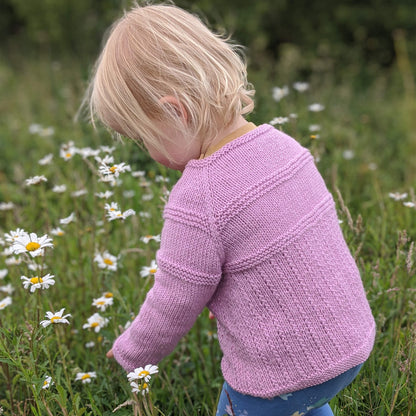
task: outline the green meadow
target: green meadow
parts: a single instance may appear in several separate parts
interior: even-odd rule
[[[11,54],[0,60],[0,114],[0,331],[0,415],[156,415],[189,416],[214,414],[222,382],[220,370],[221,353],[216,336],[216,325],[205,310],[187,336],[181,340],[173,354],[162,361],[146,387],[139,383],[139,390],[148,387],[148,394],[134,393],[123,369],[104,355],[138,310],[152,284],[158,240],[142,238],[161,234],[163,208],[179,174],[152,162],[142,150],[127,139],[117,143],[101,126],[96,131],[86,120],[73,121],[87,84],[88,74],[85,63],[67,59],[25,58]],[[416,109],[415,68],[408,55],[404,37],[396,39],[397,58],[389,67],[359,65],[353,62],[342,70],[334,69],[319,60],[305,74],[298,70],[295,50],[288,50],[275,65],[273,71],[249,63],[249,78],[256,88],[256,109],[249,119],[257,124],[272,122],[311,150],[317,165],[335,199],[344,235],[360,269],[370,304],[377,322],[377,335],[374,350],[357,379],[330,403],[336,416],[414,416],[416,412],[416,156]],[[14,255],[12,238],[18,234],[17,228],[35,234],[39,245],[48,240],[54,247],[45,246],[42,256],[32,256],[33,250]],[[47,288],[32,288],[45,282],[47,273],[55,282]],[[262,383],[262,374],[254,375],[255,382]],[[110,168],[125,163],[119,170]]]

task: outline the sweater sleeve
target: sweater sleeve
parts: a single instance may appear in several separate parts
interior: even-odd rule
[[[161,247],[157,254],[158,271],[156,272],[154,285],[147,295],[138,315],[128,329],[117,338],[113,346],[113,354],[118,363],[127,371],[149,364],[156,364],[163,358],[172,352],[178,342],[191,328],[199,315],[214,293],[221,277],[221,261],[217,245],[210,231],[207,219],[199,213],[191,213],[181,210],[166,208],[164,214],[165,220],[161,238]]]

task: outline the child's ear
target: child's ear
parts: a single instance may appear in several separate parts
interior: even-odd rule
[[[170,109],[172,109],[175,113],[175,115],[181,118],[185,124],[188,122],[188,114],[185,107],[183,105],[176,97],[172,96],[165,96],[161,98],[160,98],[159,102],[163,105],[168,105]]]

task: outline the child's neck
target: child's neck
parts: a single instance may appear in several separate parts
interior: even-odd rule
[[[226,137],[230,135],[235,131],[249,124],[242,116],[239,116],[239,117],[235,122],[231,124],[227,127],[219,132],[217,136],[209,143],[207,147],[201,149],[201,155],[203,158],[209,149],[216,148],[219,143]]]

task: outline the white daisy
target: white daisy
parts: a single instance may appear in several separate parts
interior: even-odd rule
[[[293,84],[293,88],[297,91],[300,92],[304,92],[308,90],[309,88],[309,83],[305,82],[296,82]]]
[[[155,182],[160,183],[158,182],[168,183],[170,182],[170,178],[162,176],[163,175],[156,175],[155,178]]]
[[[53,192],[58,193],[62,193],[66,192],[67,188],[65,184],[61,185],[55,185],[52,189]]]
[[[314,112],[319,112],[324,110],[325,108],[326,107],[321,104],[317,103],[314,103],[308,106],[309,111]]]
[[[53,154],[51,153],[49,154],[48,154],[39,160],[38,163],[41,165],[47,165],[51,163],[53,158]]]
[[[147,235],[143,237],[140,238],[140,240],[146,244],[147,244],[152,240],[158,242],[162,241],[161,240],[160,234],[158,235]]]
[[[4,309],[12,303],[12,298],[9,296],[7,296],[7,297],[1,300],[0,301],[0,310],[2,310]]]
[[[96,378],[96,372],[91,372],[83,373],[85,372],[80,372],[76,374],[76,378],[75,379],[76,381],[80,381],[84,384],[86,383],[90,383],[92,378]]]
[[[115,149],[115,147],[111,147],[103,145],[99,147],[102,152],[108,153],[112,153]]]
[[[11,266],[20,265],[22,261],[20,258],[12,257],[5,259],[5,265],[7,266]]]
[[[104,312],[109,305],[110,307],[113,303],[113,297],[99,297],[101,298],[93,299],[92,305],[97,307],[101,312]]]
[[[309,131],[312,132],[316,132],[321,130],[321,126],[317,124],[311,124],[313,125],[309,125]]]
[[[87,194],[89,192],[85,189],[81,189],[76,191],[75,191],[71,193],[71,196],[74,197],[79,197]]]
[[[101,156],[96,156],[95,159],[100,165],[103,164],[107,165],[112,164],[110,165],[114,164],[114,157],[108,154],[104,156],[104,158],[99,157]]]
[[[81,155],[83,158],[92,157],[97,157],[100,152],[100,150],[98,149],[93,149],[89,147],[84,147],[86,148],[77,149],[77,153]]]
[[[35,292],[36,289],[48,289],[50,285],[51,286],[55,284],[55,280],[53,279],[54,275],[50,275],[48,272],[48,274],[42,277],[38,277],[38,276],[30,278],[29,278],[25,276],[21,276],[21,280],[23,281],[23,285],[26,290],[30,287],[30,291],[31,293]]]
[[[1,253],[1,255],[2,255],[6,257],[11,256],[15,253],[14,252],[11,247],[7,247],[9,248],[5,248]]]
[[[140,272],[141,277],[145,277],[152,276],[157,272],[157,265],[155,260],[152,260],[150,267],[144,266],[142,268]]]
[[[75,221],[76,217],[74,212],[67,217],[59,220],[60,224],[66,225]]]
[[[129,209],[123,212],[119,211],[108,211],[107,215],[108,221],[119,220],[123,220],[132,215],[135,215],[135,211],[133,209]]]
[[[48,247],[53,247],[52,239],[47,236],[46,234],[39,238],[35,233],[25,233],[17,238],[14,242],[11,248],[15,254],[28,253],[33,257],[42,256],[44,253],[44,249]]]
[[[285,86],[281,88],[279,87],[274,87],[272,91],[272,95],[274,100],[277,102],[278,102],[283,98],[289,94],[289,90],[288,86]]]
[[[119,206],[117,202],[111,202],[110,204],[106,203],[104,207],[108,212],[115,211],[119,211]]]
[[[57,236],[63,236],[65,234],[64,229],[63,231],[60,227],[56,227],[56,228],[51,229],[51,234]]]
[[[52,385],[55,383],[52,381],[52,377],[48,376],[45,376],[45,379],[42,386],[42,389],[47,389]]]
[[[102,175],[107,176],[112,175],[117,178],[120,174],[121,173],[123,173],[127,171],[131,171],[131,167],[122,161],[121,163],[110,166],[104,163],[103,162],[99,168],[99,173]]]
[[[402,204],[406,207],[411,208],[415,208],[416,206],[416,204],[414,202],[408,201],[406,202],[405,202]]]
[[[133,190],[127,190],[123,191],[123,197],[127,199],[132,198],[135,196],[136,192]]]
[[[10,243],[14,243],[18,238],[23,236],[23,235],[27,234],[25,230],[20,228],[17,228],[17,229],[5,234],[4,235],[5,240]]]
[[[85,345],[85,347],[90,349],[94,347],[95,346],[95,342],[93,341],[89,341],[91,342],[87,342]]]
[[[102,199],[107,199],[114,195],[114,192],[110,191],[104,191],[106,192],[101,192],[94,194],[98,197]]]
[[[42,182],[47,182],[47,178],[43,175],[39,175],[41,176],[34,176],[27,179],[25,181],[26,186],[37,185],[41,183]]]
[[[343,151],[342,155],[345,160],[352,160],[355,156],[355,154],[353,150],[348,149],[344,151]]]
[[[289,120],[289,118],[287,117],[274,117],[269,123],[269,124],[274,125],[282,125],[288,122]]]
[[[83,329],[93,329],[97,333],[104,327],[108,324],[109,320],[108,319],[103,317],[100,314],[96,313],[89,317],[87,323],[83,325]]]
[[[0,269],[0,280],[4,279],[7,275],[8,273],[8,269]]]
[[[108,251],[104,251],[102,254],[98,253],[95,255],[94,260],[97,264],[99,268],[104,269],[115,271],[117,270],[117,265],[118,257],[111,255]]]
[[[13,286],[9,283],[9,284],[2,286],[0,286],[0,292],[3,292],[9,295],[11,295],[14,291],[15,290]]]
[[[5,211],[12,210],[14,207],[14,203],[12,202],[0,202],[0,211]]]
[[[154,197],[155,196],[151,193],[146,193],[148,194],[143,194],[142,196],[142,200],[145,201],[151,201]]]
[[[144,177],[146,172],[144,171],[134,171],[130,173],[132,174],[131,175],[134,177]]]
[[[403,193],[395,192],[393,193],[389,193],[389,197],[396,201],[400,201],[406,199],[408,195],[407,193]]]
[[[106,183],[110,185],[112,187],[120,186],[122,183],[122,181],[118,178],[117,178],[112,175],[108,175],[106,176],[101,176],[99,179],[100,182]]]
[[[73,142],[71,140],[69,143],[65,144],[62,145],[60,149],[60,157],[64,159],[66,161],[71,160],[74,155],[78,153],[78,149],[75,147]]]
[[[45,316],[47,319],[40,322],[40,326],[41,325],[45,328],[49,326],[51,324],[55,324],[62,323],[67,324],[71,323],[65,318],[72,316],[69,314],[63,315],[65,308],[62,308],[60,311],[56,312],[47,311]]]
[[[111,292],[104,292],[102,295],[102,297],[109,298],[113,298],[113,293]]]
[[[141,384],[139,384],[135,382],[131,382],[130,385],[132,389],[132,393],[140,393],[143,395],[147,394],[149,391],[149,387],[148,383],[145,382]]]
[[[49,127],[42,128],[38,134],[42,137],[46,137],[51,136],[55,133],[55,131],[53,127],[49,126]]]
[[[41,266],[40,264],[39,264],[34,261],[27,261],[26,263],[29,270],[30,270],[37,274],[41,272],[42,269],[47,268],[47,266],[43,261]]]
[[[41,125],[36,123],[32,123],[29,127],[28,129],[29,133],[33,134],[37,134],[38,133],[42,130],[42,126]]]
[[[158,373],[158,367],[155,365],[149,364],[144,367],[145,368],[141,367],[135,369],[131,372],[127,374],[128,381],[131,382],[135,380],[144,379],[145,382],[149,382],[151,378],[151,375]]]

